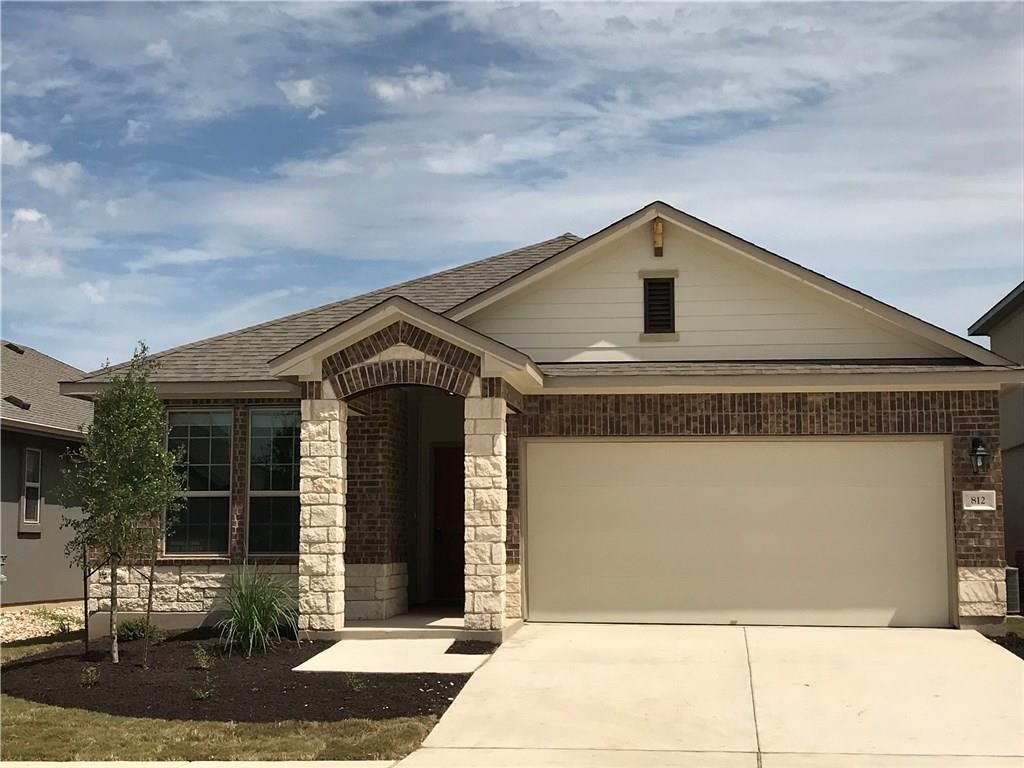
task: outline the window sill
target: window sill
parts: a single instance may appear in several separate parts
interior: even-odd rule
[[[660,342],[664,343],[669,342],[678,342],[680,337],[678,332],[661,332],[657,333],[643,333],[639,334],[638,340],[643,343],[656,343]]]

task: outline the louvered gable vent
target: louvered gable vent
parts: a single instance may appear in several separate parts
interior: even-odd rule
[[[674,278],[649,278],[644,280],[644,333],[671,333],[675,331],[674,314]]]

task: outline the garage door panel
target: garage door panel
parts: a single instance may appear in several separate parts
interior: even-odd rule
[[[526,574],[530,620],[941,626],[948,624],[948,582],[944,447],[941,441],[578,441],[528,443],[526,469]]]

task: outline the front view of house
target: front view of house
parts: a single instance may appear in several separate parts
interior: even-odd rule
[[[171,442],[188,454],[188,507],[165,543],[153,599],[166,621],[194,625],[216,614],[224,585],[243,563],[256,563],[298,583],[302,628],[334,633],[353,621],[389,618],[418,606],[443,606],[463,615],[465,628],[497,639],[520,621],[704,623],[946,627],[997,624],[1006,612],[998,399],[1001,386],[1024,383],[1024,370],[999,356],[657,201],[587,238],[566,235],[417,280],[160,353],[156,382],[168,406]],[[144,608],[145,588],[135,574],[125,572],[121,606],[127,612]],[[107,372],[63,384],[63,393],[87,397],[103,388]],[[110,574],[101,572],[91,587],[95,610],[106,611]]]

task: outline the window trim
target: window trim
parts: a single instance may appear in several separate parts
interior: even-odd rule
[[[666,336],[677,333],[675,301],[675,286],[676,278],[668,276],[658,277],[642,277],[643,326],[643,336],[649,337],[654,336]],[[648,291],[648,284],[655,282],[668,284],[670,292],[669,303],[671,310],[671,326],[667,329],[652,330],[650,326]]]
[[[234,487],[234,452],[235,430],[235,409],[230,405],[224,408],[199,406],[191,407],[176,407],[166,409],[168,420],[168,427],[165,445],[169,449],[170,435],[170,418],[173,413],[227,413],[230,417],[229,454],[228,471],[228,487],[226,491],[184,491],[181,496],[187,502],[187,498],[215,498],[226,497],[228,501],[228,533],[227,548],[222,552],[168,552],[167,545],[166,515],[165,526],[162,557],[166,559],[223,559],[231,557],[231,525],[232,507],[231,503]]]
[[[253,414],[258,411],[290,411],[299,415],[300,433],[299,439],[301,460],[301,408],[281,405],[260,405],[249,407],[248,412],[248,426],[246,438],[246,489],[245,512],[245,552],[247,558],[272,558],[295,557],[299,554],[298,550],[291,552],[284,551],[280,552],[251,552],[250,545],[251,519],[250,514],[250,503],[252,498],[279,498],[300,497],[300,490],[288,491],[269,490],[265,491],[253,491],[251,479],[252,462],[251,447],[253,423]],[[299,519],[299,531],[301,537],[301,502],[300,500]]]
[[[20,521],[22,525],[41,528],[43,499],[42,490],[43,458],[43,452],[41,448],[25,447],[23,457]],[[36,517],[33,521],[27,518],[28,504],[27,491],[29,487],[37,489],[36,510]],[[28,456],[31,451],[38,455],[38,478],[35,482],[28,480]]]

